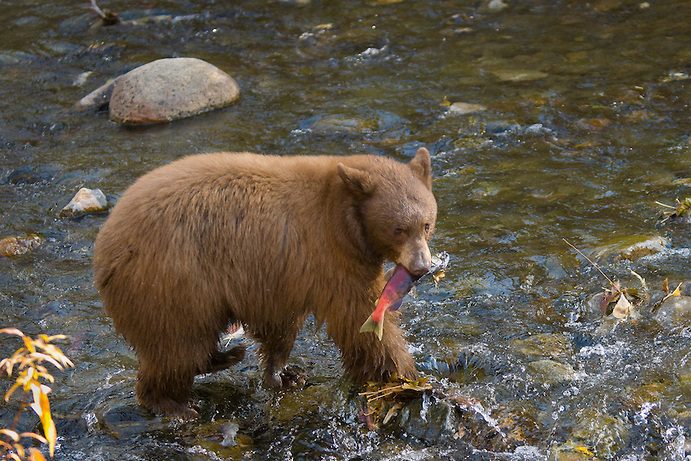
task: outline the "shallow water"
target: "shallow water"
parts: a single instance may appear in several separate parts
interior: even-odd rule
[[[0,236],[39,233],[45,244],[25,256],[0,259],[0,320],[27,333],[65,333],[73,338],[64,348],[77,367],[58,376],[52,402],[58,423],[59,459],[515,459],[542,459],[571,442],[603,459],[680,460],[689,455],[691,329],[688,320],[670,324],[656,320],[645,304],[637,321],[614,322],[589,307],[588,300],[608,282],[563,242],[563,237],[590,254],[599,253],[604,272],[630,286],[639,286],[630,269],[643,276],[658,299],[664,278],[673,285],[689,278],[690,235],[688,222],[659,223],[659,201],[670,204],[690,194],[689,81],[691,54],[690,3],[605,0],[593,2],[512,2],[495,12],[483,2],[210,2],[169,1],[155,2],[100,2],[131,23],[94,28],[95,16],[82,4],[60,0],[49,2],[11,0],[2,4],[0,43]],[[62,220],[57,213],[81,186],[101,188],[113,201],[138,175],[189,153],[232,149],[287,154],[368,152],[406,160],[423,144],[432,150],[439,218],[434,248],[452,253],[451,265],[439,287],[424,283],[403,307],[404,325],[419,367],[439,392],[410,406],[424,417],[397,421],[375,433],[360,421],[361,402],[342,378],[337,351],[323,332],[308,324],[291,356],[310,376],[305,390],[276,396],[261,389],[253,354],[235,370],[198,379],[194,401],[201,409],[202,421],[184,426],[152,417],[136,407],[133,394],[137,360],[103,314],[90,269],[93,240],[105,215]],[[233,75],[241,86],[241,100],[227,109],[158,127],[126,129],[109,122],[105,112],[75,112],[71,105],[106,80],[158,57],[191,56],[205,59]],[[647,236],[665,236],[668,245],[659,253],[632,260],[617,258],[615,249]],[[534,368],[544,358],[570,366],[576,373],[567,381],[553,382]],[[453,409],[453,417],[437,419],[444,395],[473,399],[475,406]],[[236,421],[245,444],[221,449],[221,424]],[[482,104],[483,111],[465,115],[450,113],[446,101]],[[3,337],[0,352],[5,357],[18,344]],[[14,409],[0,408],[0,425],[7,425]]]

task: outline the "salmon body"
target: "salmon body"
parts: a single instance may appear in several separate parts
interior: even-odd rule
[[[420,277],[411,275],[403,265],[397,264],[391,276],[385,286],[377,302],[373,313],[361,327],[360,332],[374,332],[381,341],[383,331],[383,321],[384,315],[387,310],[397,310],[401,305],[403,299]]]

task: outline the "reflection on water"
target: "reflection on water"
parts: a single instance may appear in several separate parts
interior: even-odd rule
[[[555,459],[683,459],[689,448],[689,319],[653,316],[647,303],[636,322],[611,323],[589,301],[608,281],[566,247],[564,237],[586,252],[597,251],[606,273],[629,286],[639,286],[630,269],[645,277],[653,300],[661,298],[664,278],[675,284],[689,278],[689,223],[657,224],[660,206],[689,195],[689,48],[689,3],[676,1],[516,2],[246,2],[197,4],[173,0],[147,6],[121,0],[100,5],[120,13],[126,24],[93,28],[94,14],[75,2],[4,2],[1,15],[6,25],[0,49],[0,236],[39,233],[46,242],[22,258],[0,259],[0,312],[4,323],[31,333],[42,331],[72,335],[67,351],[77,368],[60,376],[53,399],[58,423],[60,459],[540,459],[551,453]],[[297,342],[292,359],[310,373],[308,388],[279,397],[261,390],[254,350],[239,369],[200,379],[194,391],[203,421],[181,426],[149,416],[133,400],[136,360],[102,312],[90,270],[92,243],[104,216],[60,220],[56,214],[80,187],[99,187],[114,200],[138,175],[185,154],[218,150],[246,150],[284,154],[367,152],[407,159],[422,144],[432,150],[440,212],[435,247],[452,253],[451,268],[438,288],[424,284],[403,309],[406,329],[421,371],[430,376],[441,395],[413,406],[386,429],[371,433],[359,420],[360,404],[341,377],[337,351],[323,333],[308,327]],[[234,75],[242,90],[241,100],[230,108],[160,127],[126,130],[108,121],[106,113],[76,113],[71,105],[109,78],[158,57],[192,56],[207,60]],[[661,252],[630,261],[616,256],[627,243],[661,235],[667,243]],[[227,421],[238,425],[238,445],[222,446]],[[467,113],[448,110],[449,103],[480,104]],[[0,353],[7,354],[13,345],[3,340]],[[3,425],[12,412],[0,409]]]

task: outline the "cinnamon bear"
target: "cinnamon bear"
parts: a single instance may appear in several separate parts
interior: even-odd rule
[[[422,147],[408,164],[375,155],[333,156],[273,156],[248,153],[221,153],[187,156],[143,175],[123,194],[97,236],[94,253],[95,283],[116,329],[135,350],[139,364],[136,392],[139,403],[152,411],[187,418],[197,415],[187,404],[195,375],[222,370],[240,361],[245,353],[241,346],[222,353],[218,348],[219,336],[230,322],[240,322],[260,346],[265,385],[276,388],[289,385],[291,376],[284,369],[294,341],[306,317],[312,313],[339,347],[345,371],[356,381],[386,379],[391,373],[413,378],[417,372],[395,315],[387,315],[384,338],[359,333],[360,326],[368,318],[384,285],[383,263],[388,260],[404,265],[413,275],[426,273],[432,264],[428,242],[435,228],[437,205],[433,195],[430,154]]]

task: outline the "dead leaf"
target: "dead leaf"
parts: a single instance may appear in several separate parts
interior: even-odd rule
[[[622,292],[612,312],[613,316],[620,319],[625,319],[630,315],[631,311],[631,304]]]

